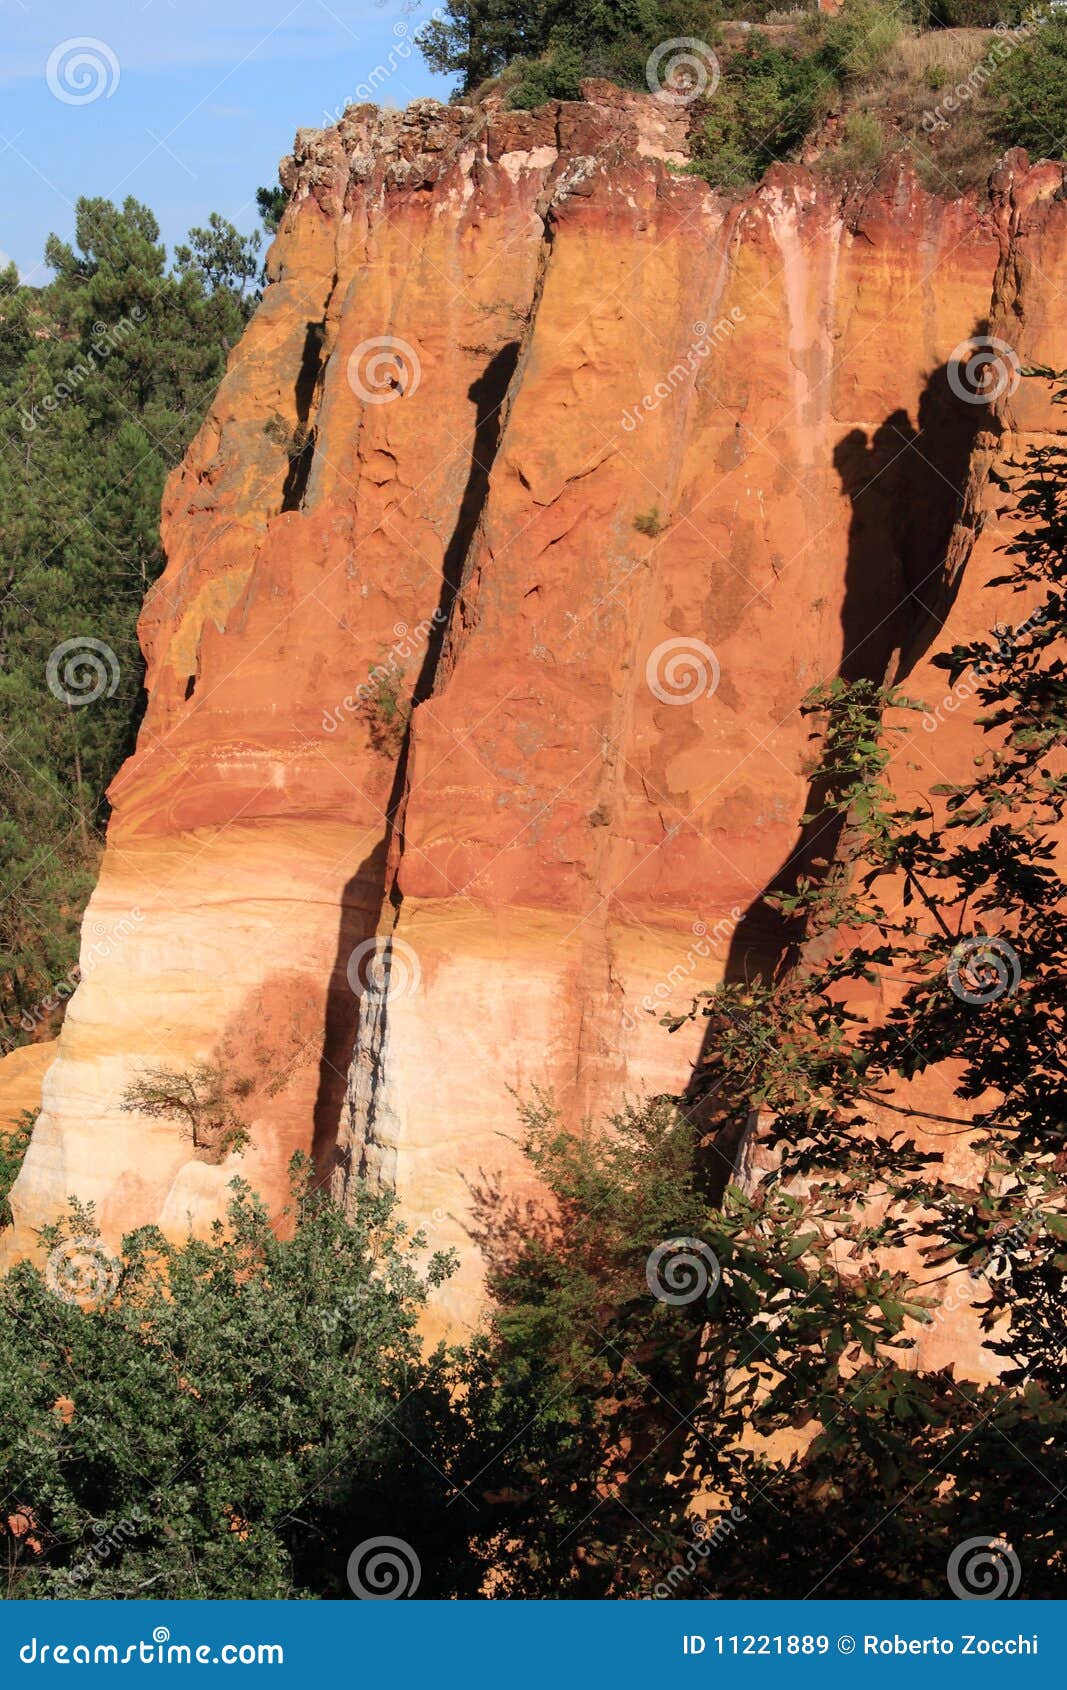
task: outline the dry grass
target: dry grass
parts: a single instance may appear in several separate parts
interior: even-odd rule
[[[930,31],[905,37],[899,44],[895,55],[908,78],[921,77],[932,66],[944,67],[954,78],[969,71],[997,37],[996,32],[983,29],[956,28]]]
[[[989,139],[989,93],[982,83],[972,83],[954,112],[943,112],[946,122],[938,124],[934,115],[958,85],[965,85],[998,37],[992,30],[956,29],[906,34],[893,46],[879,67],[846,97],[845,125],[850,111],[861,111],[882,127],[886,154],[909,151],[922,182],[931,191],[946,197],[984,188],[999,149]],[[846,148],[836,171],[851,163]],[[827,168],[835,169],[831,156],[824,156]],[[835,141],[840,141],[840,118],[835,128]]]

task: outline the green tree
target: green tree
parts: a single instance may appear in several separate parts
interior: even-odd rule
[[[787,156],[808,131],[818,115],[825,110],[836,84],[833,76],[815,54],[804,55],[781,49],[757,34],[728,60],[724,79],[714,99],[708,103],[693,171],[723,186],[741,185],[756,180],[771,161]]]
[[[416,40],[430,69],[442,74],[459,74],[461,91],[466,94],[516,59],[537,56],[547,44],[552,20],[552,7],[537,0],[448,0],[442,15],[433,17],[420,31]]]
[[[447,1467],[452,1445],[466,1438],[464,1405],[456,1398],[443,1352],[424,1357],[416,1326],[428,1291],[451,1271],[447,1257],[430,1257],[394,1216],[391,1199],[361,1192],[351,1216],[314,1196],[305,1166],[295,1164],[291,1236],[281,1239],[248,1189],[236,1181],[227,1225],[207,1240],[172,1246],[150,1227],[131,1234],[113,1260],[96,1241],[92,1213],[73,1206],[68,1221],[45,1233],[46,1270],[22,1262],[0,1284],[0,1367],[6,1384],[0,1411],[0,1482],[7,1500],[1,1521],[10,1597],[347,1597],[346,1562],[359,1543],[386,1536],[409,1540],[422,1566],[422,1594],[474,1593],[483,1572],[469,1548],[463,1509],[448,1510],[439,1474],[420,1450]]]
[[[51,1029],[72,981],[80,916],[95,876],[107,814],[106,789],[131,746],[142,706],[142,663],[134,629],[140,603],[163,566],[157,517],[165,476],[179,461],[201,420],[252,306],[239,296],[253,258],[231,246],[229,227],[214,219],[206,232],[222,244],[174,275],[150,210],[129,198],[121,209],[101,198],[78,201],[74,242],[50,237],[45,250],[55,278],[41,289],[23,286],[10,266],[0,277],[0,625],[0,760],[5,800],[0,818],[4,871],[0,907],[0,1004],[3,1048]]]
[[[209,292],[228,287],[242,300],[248,287],[259,273],[260,265],[258,254],[263,240],[258,229],[247,236],[242,236],[232,223],[214,212],[209,215],[207,227],[194,227],[189,232],[189,245],[175,247],[175,262],[179,274],[199,277]]]
[[[279,186],[261,186],[256,191],[256,201],[258,210],[265,229],[270,235],[276,233],[286,204],[286,194],[284,189]]]

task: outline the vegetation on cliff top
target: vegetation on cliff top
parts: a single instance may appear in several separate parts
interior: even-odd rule
[[[757,180],[771,163],[803,154],[838,172],[869,176],[894,152],[911,157],[931,190],[949,194],[981,185],[1000,149],[1023,144],[1037,157],[1063,158],[1067,145],[1067,21],[1061,11],[1022,0],[914,0],[902,7],[887,0],[847,0],[834,16],[808,4],[776,11],[762,0],[582,0],[566,9],[537,0],[451,0],[417,38],[431,68],[457,77],[460,96],[500,92],[512,106],[532,107],[552,98],[579,99],[585,78],[605,78],[634,89],[665,87],[685,97],[691,112],[692,169],[717,185],[736,188]]]

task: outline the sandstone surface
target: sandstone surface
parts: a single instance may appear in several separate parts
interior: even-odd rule
[[[73,995],[14,1202],[13,1250],[25,1250],[71,1192],[94,1201],[105,1238],[149,1220],[176,1234],[211,1223],[238,1171],[281,1213],[291,1153],[306,1149],[340,1191],[359,1175],[388,1180],[436,1247],[457,1246],[464,1268],[445,1290],[442,1314],[462,1324],[478,1306],[481,1230],[520,1222],[529,1184],[517,1148],[516,1098],[545,1087],[573,1121],[686,1083],[700,1035],[667,1035],[658,1017],[723,977],[759,967],[773,946],[761,898],[793,851],[807,788],[804,692],[836,674],[907,678],[909,690],[940,698],[945,678],[926,666],[931,646],[986,628],[992,466],[1016,442],[1056,426],[1020,388],[1006,437],[947,380],[952,357],[971,335],[1002,331],[1025,361],[1067,362],[1056,292],[1067,278],[1060,168],[1007,165],[992,209],[933,198],[895,166],[863,192],[784,166],[734,201],[676,170],[685,134],[654,100],[592,90],[593,99],[520,114],[418,103],[402,115],[355,108],[331,131],[302,131],[282,174],[292,197],[270,257],[271,284],[163,507],[168,564],[142,615],[150,701],[135,754],[114,782],[108,847],[86,926],[122,935]],[[177,1125],[123,1108],[126,1089],[148,1070],[202,1063],[224,1071],[252,1137],[243,1157],[199,1153]],[[941,780],[974,749],[973,704],[907,750]]]

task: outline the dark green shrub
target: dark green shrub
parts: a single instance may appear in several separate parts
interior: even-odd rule
[[[34,1119],[33,1112],[25,1111],[9,1129],[0,1130],[0,1227],[10,1225],[12,1218],[9,1201],[9,1194],[17,1176],[28,1148]]]
[[[512,68],[520,77],[508,94],[508,104],[514,108],[531,109],[552,100],[574,100],[580,98],[580,81],[589,74],[577,49],[565,45],[553,49],[545,59],[517,61]]]
[[[890,144],[883,124],[875,113],[861,110],[849,113],[845,119],[839,144],[823,161],[824,168],[832,175],[840,178],[854,176],[869,177],[876,173],[889,154]]]
[[[540,0],[449,0],[443,16],[427,24],[419,33],[417,43],[432,70],[460,76],[458,92],[465,95],[510,67],[521,67],[521,77],[509,96],[511,104],[529,108],[551,98],[577,98],[581,79],[601,76],[627,87],[645,87],[645,67],[650,51],[660,42],[680,36],[694,36],[711,44],[721,8],[709,0],[582,0],[567,8]]]
[[[788,155],[825,110],[834,85],[815,55],[802,56],[774,45],[758,33],[727,61],[719,88],[704,111],[703,131],[691,171],[718,185],[732,187],[755,181],[769,164]]]
[[[1024,146],[1034,158],[1063,158],[1067,149],[1067,20],[1059,16],[1047,22],[1001,64],[990,83],[990,91],[997,104],[993,127],[995,136],[1004,146]]]
[[[421,1243],[394,1218],[392,1200],[360,1188],[350,1214],[316,1198],[298,1162],[292,1235],[282,1240],[247,1187],[235,1181],[228,1225],[210,1238],[172,1246],[150,1227],[129,1235],[115,1259],[96,1240],[92,1213],[73,1205],[70,1220],[44,1235],[46,1271],[22,1262],[0,1281],[0,1482],[7,1500],[0,1521],[8,1597],[347,1597],[346,1559],[360,1541],[389,1533],[415,1544],[422,1563],[422,1594],[476,1592],[481,1574],[467,1547],[469,1511],[446,1508],[447,1489],[419,1450],[432,1450],[439,1468],[451,1466],[453,1434],[461,1432],[465,1412],[446,1384],[443,1356],[423,1356],[417,1327],[427,1289],[450,1272],[446,1257],[424,1258]]]
[[[904,24],[898,8],[881,0],[849,0],[842,11],[834,17],[813,19],[812,34],[816,43],[815,60],[822,74],[840,85],[861,80],[879,68],[903,34]]]
[[[916,18],[918,22],[927,22],[931,27],[992,29],[999,24],[1015,24],[1026,11],[1025,0],[929,0],[927,20]]]

